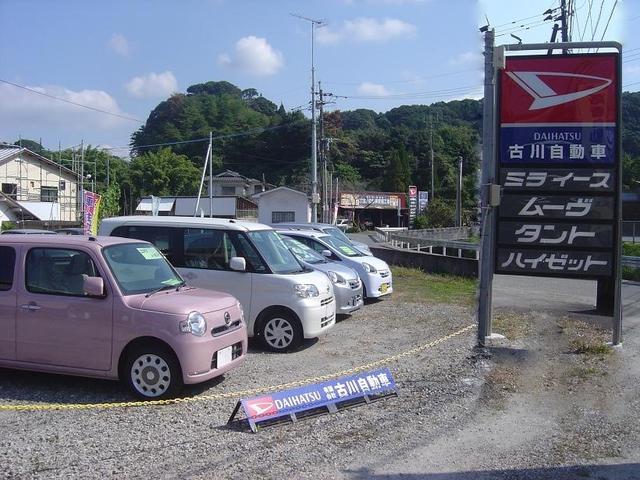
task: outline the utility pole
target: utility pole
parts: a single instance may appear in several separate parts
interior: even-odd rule
[[[495,180],[495,81],[494,48],[495,33],[493,29],[486,29],[485,34],[484,61],[485,71],[483,113],[483,143],[481,193],[481,241],[479,271],[478,324],[477,338],[479,346],[484,346],[487,338],[491,336],[492,328],[491,322],[492,312],[492,286],[494,266],[493,236],[494,224],[494,213],[491,198],[491,187]]]
[[[462,172],[463,160],[462,156],[457,157],[459,161],[458,170],[458,180],[456,200],[456,219],[457,227],[462,227]]]
[[[431,200],[435,199],[435,175],[434,160],[433,137],[433,119],[432,115],[429,115],[430,135],[430,151],[431,173]]]
[[[327,223],[326,219],[327,217],[327,178],[326,161],[324,153],[325,142],[324,133],[324,116],[323,105],[324,107],[323,91],[319,80],[318,85],[319,100],[317,104],[319,111],[320,137],[319,145],[320,161],[322,168],[322,222]]]
[[[208,150],[209,156],[209,184],[208,188],[209,192],[209,198],[210,218],[214,217],[213,216],[213,193],[212,189],[213,167],[213,152],[212,137],[212,133],[210,130],[209,141],[209,146]]]
[[[314,53],[314,36],[315,28],[322,26],[325,24],[322,20],[313,19],[295,14],[290,14],[295,17],[310,22],[311,26],[311,101],[312,123],[311,156],[312,160],[311,171],[312,201],[312,222],[317,222],[318,191],[317,168],[317,147],[316,118],[315,111],[316,107],[315,102],[315,76]]]
[[[560,5],[561,11],[561,40],[563,43],[569,41],[568,22],[568,18],[567,5],[566,0],[561,0],[561,7]]]

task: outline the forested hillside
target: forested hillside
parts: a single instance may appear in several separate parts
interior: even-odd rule
[[[310,121],[299,111],[290,112],[263,97],[254,89],[242,90],[227,82],[209,82],[190,86],[186,93],[175,94],[154,108],[144,125],[131,136],[131,162],[126,162],[103,151],[89,148],[85,155],[87,162],[97,162],[97,191],[106,190],[106,163],[110,163],[113,201],[131,206],[143,195],[188,195],[196,193],[207,144],[209,132],[214,136],[214,166],[216,172],[227,168],[278,185],[286,185],[305,190],[309,187],[308,175],[310,158]],[[483,101],[463,100],[422,105],[402,106],[381,114],[365,109],[326,112],[323,118],[328,165],[346,188],[374,190],[405,191],[411,183],[428,190],[431,183],[430,150],[434,150],[436,197],[453,201],[455,194],[458,157],[463,157],[464,184],[463,201],[465,208],[474,208]],[[623,131],[623,183],[626,189],[636,189],[640,180],[640,92],[622,94]],[[49,152],[33,141],[22,140],[23,145],[57,160],[59,152]],[[169,142],[190,142],[169,146],[150,146]],[[62,158],[71,158],[71,152],[62,152]]]

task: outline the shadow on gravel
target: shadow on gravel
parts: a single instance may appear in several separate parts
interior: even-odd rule
[[[610,480],[638,480],[640,470],[640,462],[614,465],[589,465],[581,466],[510,469],[438,473],[400,474],[376,474],[365,468],[354,471],[344,471],[352,479],[401,480],[507,480],[568,480],[587,479]]]
[[[58,403],[63,404],[86,403],[100,403],[123,402],[139,400],[130,393],[126,387],[117,381],[79,377],[65,375],[2,369],[0,371],[0,403],[10,402],[25,403]],[[188,397],[200,394],[215,387],[223,381],[224,375],[198,385],[185,385],[184,389],[180,396]]]
[[[254,338],[256,337],[252,337],[248,339],[248,354],[256,354],[279,355],[286,355],[289,353],[294,353],[303,351],[311,347],[317,343],[319,339],[318,338],[308,339],[304,339],[301,345],[297,348],[283,353],[273,352],[264,347],[259,339]]]

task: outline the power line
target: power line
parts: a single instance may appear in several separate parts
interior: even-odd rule
[[[388,84],[413,83],[425,80],[443,77],[448,76],[459,75],[457,74],[472,72],[477,71],[477,69],[465,69],[462,70],[423,77],[419,77],[414,79],[406,80],[377,81],[377,83]],[[361,85],[363,82],[343,82],[325,81],[324,83],[332,85],[342,85],[346,86],[357,85]]]
[[[302,120],[298,120],[290,123],[269,127],[247,130],[229,134],[225,134],[211,137],[213,140],[233,138],[252,135],[287,127],[301,123],[307,123],[306,119]],[[109,147],[101,149],[104,150],[137,150],[142,148],[146,148],[164,146],[168,146],[184,144],[207,142],[211,139],[208,137],[203,137],[203,138],[180,141],[175,141],[151,144],[135,146]]]
[[[616,8],[618,1],[619,0],[615,0],[615,1],[605,27],[605,28],[601,37],[601,41],[603,40],[607,30],[612,17]]]
[[[597,32],[597,30],[601,17],[605,1],[606,0],[602,0],[601,3],[599,11],[598,16],[595,27],[594,32],[592,36],[591,41],[594,41],[595,37],[595,32]]]
[[[137,122],[143,124],[145,122],[135,118],[108,111],[85,105],[52,95],[21,85],[11,82],[6,80],[0,79],[0,82],[43,96],[70,104],[90,110],[109,115],[120,118]]]

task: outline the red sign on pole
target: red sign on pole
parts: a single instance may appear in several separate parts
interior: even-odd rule
[[[498,231],[495,272],[550,276],[599,278],[613,276],[616,264],[615,243],[606,239],[618,238],[620,161],[618,148],[619,130],[619,55],[608,53],[508,57],[500,77],[499,114],[499,173],[504,193],[498,213]]]

